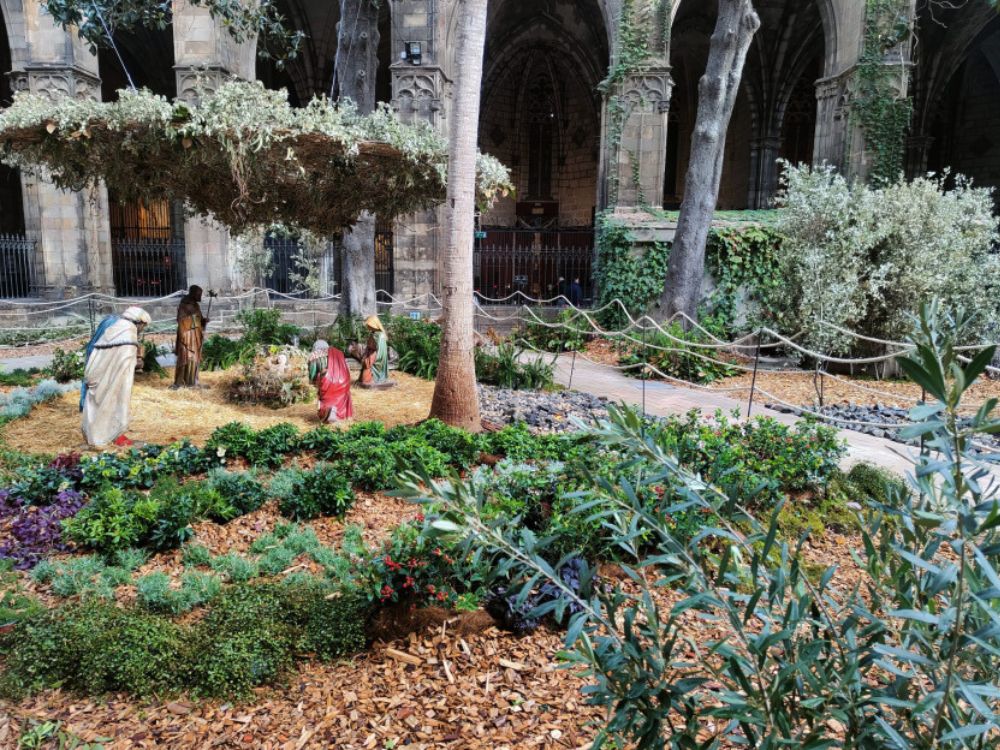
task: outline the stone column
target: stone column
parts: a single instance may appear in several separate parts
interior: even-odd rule
[[[817,107],[817,116],[813,160],[815,164],[830,164],[843,172],[847,159],[846,147],[850,125],[849,108],[849,98],[847,88],[849,73],[821,79],[816,83]]]
[[[397,0],[391,4],[390,11],[393,15],[391,50],[396,61],[391,65],[392,87],[392,106],[403,121],[410,122],[426,121],[447,139],[448,129],[448,101],[452,83],[446,70],[450,64],[449,49],[446,43],[449,0]],[[406,298],[439,291],[440,268],[446,245],[444,208],[440,207],[399,218],[394,224],[394,296]],[[421,44],[421,58],[419,66],[399,58],[408,42]]]
[[[101,186],[79,193],[63,191],[40,175],[22,176],[22,188],[26,233],[36,244],[34,289],[38,295],[46,297],[64,297],[92,291],[113,292],[107,191]],[[87,50],[76,36],[55,25],[36,0],[25,2],[23,22],[27,41],[19,50],[10,78],[12,90],[46,95],[55,99],[69,97],[79,99],[100,100],[97,58]]]
[[[748,206],[752,209],[763,209],[770,208],[778,187],[778,170],[777,161],[781,152],[782,139],[777,135],[772,134],[766,136],[755,138],[751,141],[751,181],[748,199]]]
[[[628,75],[620,87],[605,98],[602,133],[601,206],[630,210],[639,210],[644,206],[661,206],[663,196],[669,105],[673,84],[668,66],[648,68]]]
[[[213,20],[205,7],[193,6],[182,0],[174,0],[172,26],[178,99],[194,103],[201,93],[212,91],[228,78],[237,77],[252,80],[255,76],[255,42],[237,44],[220,24]],[[186,283],[224,291],[232,291],[239,279],[234,270],[235,258],[227,229],[212,219],[188,218],[184,225]]]

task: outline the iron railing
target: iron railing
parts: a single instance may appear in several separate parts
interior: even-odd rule
[[[272,269],[266,280],[266,286],[282,294],[309,296],[317,295],[324,296],[340,293],[340,255],[333,243],[327,243],[317,260],[317,280],[318,288],[309,289],[307,284],[303,283],[309,269],[301,263],[305,255],[305,247],[299,238],[266,236],[265,247],[271,251]]]
[[[579,305],[589,305],[593,296],[593,282],[592,278],[594,243],[594,230],[488,230],[476,242],[474,253],[474,282],[476,292],[482,302],[507,298],[516,293],[535,299],[549,299],[562,294]]]
[[[376,227],[375,240],[375,278],[376,288],[379,292],[379,302],[391,302],[387,295],[394,295],[394,236],[391,224],[380,224]]]
[[[35,261],[35,242],[20,235],[12,235],[2,234],[0,238],[0,298],[20,298],[32,296],[37,284]]]
[[[266,280],[266,286],[280,293],[308,296],[316,291],[322,296],[338,294],[341,289],[341,256],[339,243],[329,242],[318,259],[319,290],[305,289],[300,280],[305,271],[300,262],[304,248],[300,240],[294,237],[284,237],[266,236],[265,247],[271,250],[272,270]],[[375,286],[381,292],[379,301],[385,302],[392,301],[383,297],[394,294],[394,261],[393,232],[390,225],[378,224],[374,238]]]
[[[134,240],[112,239],[113,279],[117,296],[127,297],[158,297],[168,295],[185,288],[186,284],[185,261],[185,244],[183,240],[146,238]]]

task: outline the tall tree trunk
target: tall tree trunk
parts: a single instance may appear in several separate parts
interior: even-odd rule
[[[340,16],[334,74],[330,95],[333,100],[352,99],[362,114],[371,113],[375,107],[375,86],[378,62],[377,55],[380,37],[378,25],[379,7],[377,0],[340,0]],[[375,217],[364,211],[355,225],[342,236],[341,262],[342,294],[340,308],[342,314],[363,317],[377,312],[376,303],[374,246],[375,228]]]
[[[718,18],[712,38],[705,72],[700,80],[698,106],[685,185],[685,191],[671,253],[661,305],[668,316],[683,312],[694,319],[700,301],[706,244],[717,202],[723,165],[727,131],[736,100],[749,47],[761,22],[750,0],[718,0]]]
[[[482,429],[476,383],[474,355],[473,283],[473,253],[477,144],[486,22],[487,0],[459,0],[457,78],[450,128],[447,196],[448,242],[442,290],[442,303],[444,317],[439,364],[430,414],[451,425],[473,431]]]

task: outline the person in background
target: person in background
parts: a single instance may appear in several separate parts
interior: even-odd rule
[[[568,290],[566,284],[565,277],[559,276],[556,288],[557,306],[564,306],[568,303],[566,299]]]
[[[574,279],[569,288],[569,300],[571,305],[578,307],[582,304],[583,298],[583,291],[578,277]]]
[[[205,328],[210,321],[202,315],[200,307],[203,291],[200,286],[193,285],[186,296],[182,298],[177,311],[177,334],[175,346],[176,362],[174,388],[197,386],[204,339]]]
[[[86,348],[84,377],[81,386],[80,410],[82,414],[82,431],[89,446],[99,447],[112,443],[126,446],[131,443],[124,435],[130,423],[130,400],[136,370],[142,367],[141,331],[150,323],[150,315],[138,307],[129,307],[122,314],[109,316],[100,323]]]
[[[319,418],[322,423],[331,423],[354,417],[351,395],[350,373],[343,352],[329,345],[326,341],[318,340],[314,345],[309,361],[309,379],[317,389],[319,405]]]

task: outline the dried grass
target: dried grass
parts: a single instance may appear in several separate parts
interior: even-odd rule
[[[258,430],[284,421],[294,424],[304,431],[319,425],[315,402],[297,404],[281,409],[233,405],[224,399],[225,386],[236,376],[236,371],[201,373],[202,389],[168,390],[173,381],[173,370],[168,368],[168,378],[145,375],[136,380],[132,396],[132,424],[126,436],[135,441],[165,444],[186,438],[201,446],[218,426],[237,420]],[[69,393],[51,402],[36,407],[27,418],[11,423],[4,431],[8,447],[26,452],[51,453],[85,449],[80,427],[77,393]],[[352,388],[355,421],[378,420],[389,426],[414,423],[428,417],[434,383],[394,371],[392,376],[398,387],[381,391]]]

